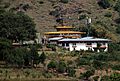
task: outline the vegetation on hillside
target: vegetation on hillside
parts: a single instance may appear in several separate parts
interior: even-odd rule
[[[23,0],[10,0],[6,1],[4,0],[0,0],[0,67],[4,67],[0,69],[0,77],[3,79],[7,78],[8,79],[15,77],[18,78],[25,78],[29,77],[30,79],[37,78],[59,78],[61,77],[69,79],[84,80],[93,80],[98,81],[96,80],[101,79],[103,81],[119,81],[120,75],[119,73],[120,69],[120,38],[119,40],[120,34],[120,0],[26,0],[25,3],[20,2]],[[90,24],[90,35],[92,36],[111,39],[113,42],[109,44],[109,51],[107,52],[103,52],[101,51],[100,53],[88,51],[76,51],[70,52],[64,49],[60,48],[56,49],[56,45],[53,45],[49,44],[45,46],[35,44],[31,45],[27,45],[23,47],[21,46],[16,47],[12,46],[13,42],[18,42],[22,43],[25,40],[34,40],[36,36],[35,35],[36,31],[35,28],[41,33],[45,31],[50,31],[43,27],[48,27],[48,29],[50,29],[49,27],[53,28],[59,25],[68,25],[73,26],[76,28],[73,30],[82,31],[87,31],[87,27],[85,23],[86,19],[86,17],[88,17],[92,18],[92,24]],[[18,72],[12,72],[13,70],[9,72],[8,70],[3,70],[6,68],[13,68],[17,69]],[[52,51],[43,51],[44,47],[46,47],[52,49]],[[18,2],[18,5],[14,4]],[[12,74],[15,73],[14,75]]]

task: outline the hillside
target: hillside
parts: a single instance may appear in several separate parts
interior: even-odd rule
[[[87,28],[85,24],[85,17],[89,17],[92,18],[91,31],[96,33],[92,33],[92,35],[94,35],[98,37],[110,38],[111,39],[115,42],[119,42],[119,40],[120,34],[116,33],[116,29],[118,28],[119,22],[117,22],[117,20],[119,21],[119,16],[118,12],[114,10],[114,7],[116,2],[115,0],[111,0],[111,6],[108,8],[103,8],[98,5],[98,1],[101,1],[99,0],[68,0],[68,3],[64,3],[59,0],[1,0],[1,7],[5,7],[7,9],[5,10],[17,11],[21,10],[22,11],[29,15],[35,21],[36,25],[37,32],[40,32],[42,36],[44,31],[56,31],[55,28],[55,27],[60,25],[60,23],[59,19],[62,18],[63,20],[64,25],[68,25],[76,27],[75,28],[75,30],[82,31],[86,31]]]

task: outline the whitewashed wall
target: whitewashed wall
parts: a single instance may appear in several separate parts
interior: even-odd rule
[[[76,45],[73,45],[73,43],[69,43],[69,50],[72,51],[73,51],[75,46],[75,50],[79,50],[77,51],[82,50],[88,50],[89,48],[92,49],[93,52],[95,50],[93,48],[97,47],[97,43],[92,43],[92,45],[88,46],[90,45],[86,45],[86,43],[76,43]],[[105,45],[106,49],[103,51],[108,51],[108,43],[105,43]],[[98,49],[98,51],[99,51],[99,50]]]

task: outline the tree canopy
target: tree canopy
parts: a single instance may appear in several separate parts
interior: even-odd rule
[[[30,17],[26,15],[22,12],[19,12],[15,13],[6,11],[1,13],[0,14],[0,37],[3,37],[11,40],[17,42],[21,42],[19,41],[34,39],[35,37],[35,31],[36,33],[35,28],[35,24]]]

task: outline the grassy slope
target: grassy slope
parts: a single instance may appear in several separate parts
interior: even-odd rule
[[[97,29],[101,27],[107,32],[106,37],[108,37],[115,41],[117,41],[119,37],[115,32],[116,32],[116,25],[115,27],[116,23],[113,21],[118,18],[118,13],[113,10],[113,8],[104,9],[100,8],[98,4],[97,5],[97,0],[72,0],[67,4],[60,3],[58,0],[3,0],[3,1],[11,3],[11,7],[10,5],[11,9],[12,7],[16,7],[20,4],[29,4],[31,8],[26,11],[25,13],[29,15],[29,16],[33,18],[36,24],[36,27],[37,31],[41,33],[42,36],[43,32],[48,31],[55,31],[54,25],[58,26],[60,24],[56,23],[55,19],[57,19],[54,17],[49,15],[49,12],[55,9],[52,7],[59,6],[60,6],[62,10],[62,12],[65,12],[63,16],[65,25],[70,25],[75,27],[78,28],[80,27],[81,28],[85,27],[85,20],[78,20],[79,15],[83,14],[85,14],[90,17],[92,18],[92,25],[93,25],[98,21],[102,22],[102,25],[98,26],[100,25],[94,25],[95,29]],[[104,16],[106,12],[110,12],[112,13],[112,17],[109,18]],[[83,12],[80,14],[76,11],[77,12],[73,12],[78,9],[80,10],[84,10],[86,12]],[[38,3],[41,1],[43,1],[43,4]],[[55,1],[54,3],[49,1]],[[100,31],[99,29],[98,31]],[[114,3],[113,4],[114,6]],[[92,14],[89,14],[90,13]]]

